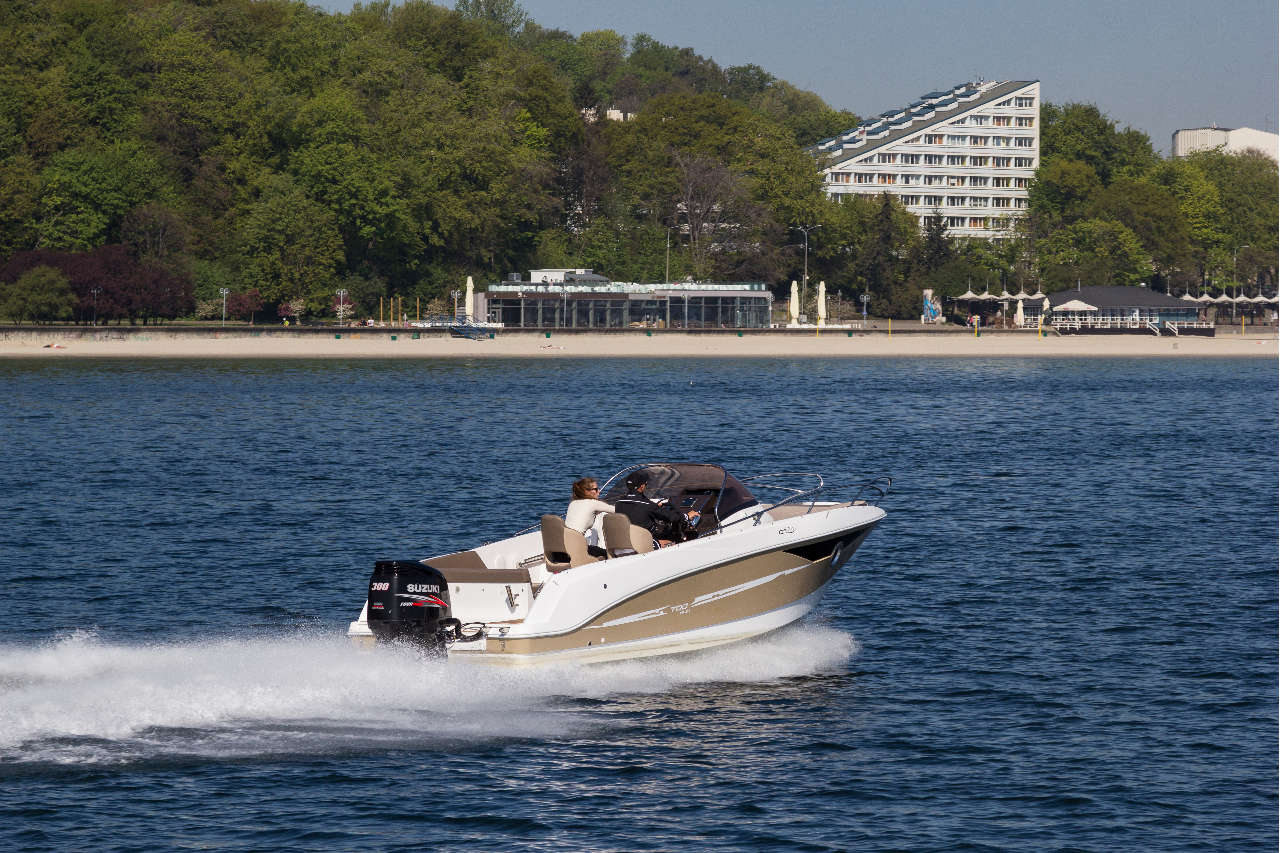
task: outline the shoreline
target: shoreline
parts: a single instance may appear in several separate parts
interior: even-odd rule
[[[1279,357],[1280,353],[1275,327],[1228,328],[1216,337],[1137,335],[1037,335],[1034,330],[989,330],[976,337],[968,330],[854,331],[831,329],[821,331],[771,330],[686,332],[661,330],[607,332],[545,331],[497,331],[492,339],[453,338],[441,330],[373,328],[214,328],[134,327],[12,327],[0,332],[0,358],[211,358],[521,358],[650,357],[744,358],[839,357]]]

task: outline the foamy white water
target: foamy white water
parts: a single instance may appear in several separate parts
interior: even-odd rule
[[[845,633],[821,626],[800,626],[757,641],[686,656],[601,665],[511,669],[430,662],[405,649],[359,649],[344,637],[297,634],[175,643],[126,645],[101,642],[90,635],[77,635],[48,644],[0,646],[0,761],[109,762],[176,756],[240,756],[435,746],[509,738],[555,739],[609,724],[602,719],[563,707],[567,699],[625,693],[661,694],[685,685],[712,682],[753,682],[807,675],[840,667],[857,651],[857,643]]]

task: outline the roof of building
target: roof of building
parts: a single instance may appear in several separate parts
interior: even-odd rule
[[[1079,300],[1100,309],[1109,308],[1187,308],[1190,303],[1144,287],[1134,286],[1091,286],[1055,292],[1048,295],[1051,306],[1055,308],[1073,300]]]
[[[877,117],[865,120],[852,129],[818,143],[812,150],[818,156],[826,156],[831,164],[856,156],[861,156],[913,134],[953,119],[957,115],[1002,99],[1038,81],[1011,81],[991,84],[989,88],[981,89],[979,84],[963,83],[947,91],[927,93],[907,107],[886,112]]]

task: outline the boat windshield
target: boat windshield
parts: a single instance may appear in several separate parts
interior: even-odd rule
[[[712,511],[719,522],[758,502],[745,485],[719,465],[700,463],[654,463],[632,466],[614,475],[602,488],[600,499],[612,504],[626,492],[625,482],[629,474],[641,469],[650,477],[644,494],[655,500],[664,498],[677,505],[691,497],[707,496],[706,509]]]

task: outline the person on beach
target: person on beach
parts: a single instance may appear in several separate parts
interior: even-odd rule
[[[599,488],[595,478],[583,477],[574,482],[572,488],[572,499],[568,506],[565,516],[565,526],[584,534],[588,543],[587,550],[592,556],[603,557],[607,554],[598,544],[594,524],[600,515],[614,512],[614,506],[599,500]]]
[[[627,516],[632,523],[648,530],[659,547],[695,538],[697,534],[695,528],[700,514],[691,511],[688,515],[654,501],[645,494],[649,477],[642,469],[629,474],[626,481],[627,493],[616,502],[616,511]]]

